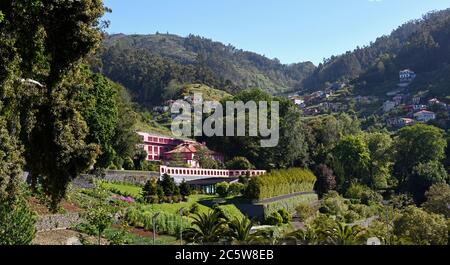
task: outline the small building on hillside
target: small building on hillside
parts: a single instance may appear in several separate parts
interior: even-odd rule
[[[301,97],[297,96],[292,96],[288,98],[294,103],[294,104],[298,106],[303,107],[305,106],[305,99],[304,101]]]
[[[420,111],[414,114],[414,118],[418,121],[422,122],[426,122],[437,119],[436,118],[436,114],[434,112],[423,110],[424,111]]]
[[[446,103],[442,102],[439,100],[435,98],[428,100],[428,104],[431,108],[433,106],[437,106],[444,110],[448,109],[448,107]]]
[[[395,108],[397,106],[396,102],[390,101],[386,101],[385,103],[384,101],[383,108],[383,112],[388,112]]]
[[[403,127],[414,124],[414,120],[409,118],[397,117],[396,118],[392,118],[387,120],[387,124],[390,126],[397,127]]]
[[[433,105],[439,104],[440,102],[437,98],[433,98],[433,99],[428,100],[428,105],[432,106]]]
[[[417,104],[419,105],[411,105],[413,111],[418,111],[427,110],[427,105]]]

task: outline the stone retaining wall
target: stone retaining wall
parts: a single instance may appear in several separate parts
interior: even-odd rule
[[[36,224],[36,230],[39,232],[43,231],[47,231],[63,229],[67,229],[76,225],[82,222],[82,218],[81,218],[79,213],[71,213],[67,214],[58,214],[41,216],[37,221]]]
[[[122,182],[140,185],[144,185],[146,182],[152,178],[156,178],[160,177],[160,176],[159,172],[137,171],[121,171],[107,170],[102,178],[103,180],[111,182]]]

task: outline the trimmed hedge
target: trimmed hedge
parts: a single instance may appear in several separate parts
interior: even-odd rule
[[[250,181],[246,191],[246,197],[253,200],[260,200],[301,192],[309,192],[313,191],[314,185],[317,179],[317,178],[310,170],[295,168],[290,169],[273,171],[268,174],[252,178]]]
[[[296,209],[299,205],[312,203],[318,201],[318,195],[316,194],[303,194],[305,195],[300,195],[293,197],[276,201],[271,203],[263,204],[264,210],[264,217],[267,218],[274,212],[276,212],[282,209],[284,209],[288,212],[292,214],[296,213]]]

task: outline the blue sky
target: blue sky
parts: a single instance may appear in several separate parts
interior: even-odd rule
[[[256,52],[271,58],[277,58],[284,63],[311,61],[317,64],[325,58],[368,44],[379,36],[387,34],[400,25],[412,19],[417,19],[429,11],[450,8],[450,0],[127,0],[105,0],[105,5],[112,8],[113,12],[105,16],[111,23],[108,33],[152,34],[158,31],[162,33],[167,32],[183,36],[190,34],[200,35],[227,44],[231,44],[238,48]]]

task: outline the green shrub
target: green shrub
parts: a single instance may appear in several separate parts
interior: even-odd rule
[[[199,208],[199,204],[197,203],[193,203],[195,204],[192,204],[189,210],[189,213],[194,214],[198,214],[200,209]]]
[[[296,212],[298,217],[301,222],[304,222],[313,217],[317,214],[317,209],[309,204],[303,203],[301,204],[299,204],[296,208]]]
[[[123,245],[128,243],[127,240],[127,234],[128,234],[126,225],[122,225],[122,227],[121,228],[117,230],[113,230],[109,233],[107,233],[106,231],[105,236],[108,240],[111,246],[112,245]]]
[[[226,168],[232,170],[250,170],[256,168],[244,157],[234,157],[234,158],[226,163]]]
[[[159,163],[157,163],[149,161],[143,161],[141,165],[141,170],[144,171],[158,172],[159,170]]]
[[[25,200],[19,199],[14,205],[10,202],[0,202],[0,245],[30,245],[34,237],[36,232],[35,227],[35,217],[33,213],[29,208]]]
[[[279,212],[273,212],[271,215],[266,218],[266,220],[265,220],[268,225],[271,225],[278,226],[283,224],[283,218],[280,214]]]
[[[354,212],[356,211],[348,210],[344,215],[345,222],[348,223],[353,223],[361,219],[361,217],[358,213]]]
[[[312,219],[310,223],[310,227],[316,231],[325,231],[333,229],[335,226],[336,228],[336,221],[332,218],[329,216],[322,214],[318,214],[316,218]]]
[[[404,209],[410,206],[416,205],[415,204],[413,199],[410,195],[406,194],[399,194],[397,195],[393,195],[390,200],[390,204],[395,208],[393,209]]]
[[[125,159],[123,163],[123,168],[126,170],[134,170],[135,166],[133,160],[129,157]]]
[[[415,245],[448,245],[448,231],[447,222],[444,216],[431,213],[429,213],[419,208],[412,206],[410,206],[401,212],[401,216],[397,217],[394,222],[394,234],[399,237],[402,238]]]
[[[245,193],[247,198],[255,200],[260,200],[299,192],[306,192],[313,191],[314,185],[316,181],[316,176],[309,170],[294,168],[291,169],[281,170],[275,170],[268,174],[251,178]]]
[[[368,206],[363,204],[352,204],[348,206],[348,210],[356,213],[362,218],[369,218],[374,216],[378,214],[378,209],[376,205],[372,206]]]
[[[278,212],[282,218],[283,219],[283,223],[286,224],[290,223],[292,220],[292,215],[285,209],[280,209]]]
[[[164,193],[165,196],[168,196],[179,195],[180,193],[179,187],[176,184],[173,178],[167,174],[164,174],[162,178],[162,180],[158,181],[158,186],[162,187],[162,189]]]
[[[336,196],[337,193],[331,192],[326,195],[325,196],[322,200],[319,211],[324,214],[328,215],[332,215],[336,216],[346,214],[344,213],[348,210],[348,206],[345,199],[338,195]]]
[[[427,199],[425,203],[423,204],[423,208],[430,212],[443,215],[447,218],[450,218],[450,205],[449,207],[450,199],[450,186],[445,183],[440,183],[432,185],[425,195]]]
[[[180,184],[179,189],[180,189],[180,193],[181,195],[186,197],[187,196],[191,195],[191,187],[187,184],[185,180],[182,180],[184,181]]]
[[[369,187],[362,184],[356,183],[352,183],[345,193],[346,197],[350,199],[359,200],[359,202],[367,205],[380,203],[383,199],[381,195],[369,188]]]
[[[216,184],[216,192],[219,196],[223,198],[228,197],[229,193],[229,183],[225,182],[220,183]]]
[[[118,170],[117,166],[115,164],[111,163],[108,167],[109,170]]]
[[[296,209],[298,205],[303,203],[306,204],[314,202],[318,200],[318,196],[315,194],[303,194],[305,195],[300,195],[284,199],[278,200],[274,202],[263,204],[264,210],[264,216],[267,217],[273,212],[277,212],[281,209],[285,209],[286,210],[290,213],[295,213]]]
[[[229,187],[229,195],[233,195],[236,196],[240,195],[244,191],[245,185],[241,183],[231,183]]]
[[[93,208],[88,211],[85,217],[87,223],[93,230],[98,237],[98,243],[100,246],[101,242],[101,235],[102,237],[104,231],[112,225],[112,222],[113,218],[111,213],[108,207],[104,206],[100,206],[100,207]]]
[[[142,190],[142,196],[146,202],[151,203],[152,203],[151,200],[153,201],[155,196],[157,197],[157,181],[155,178],[151,178],[153,179],[147,181]]]

